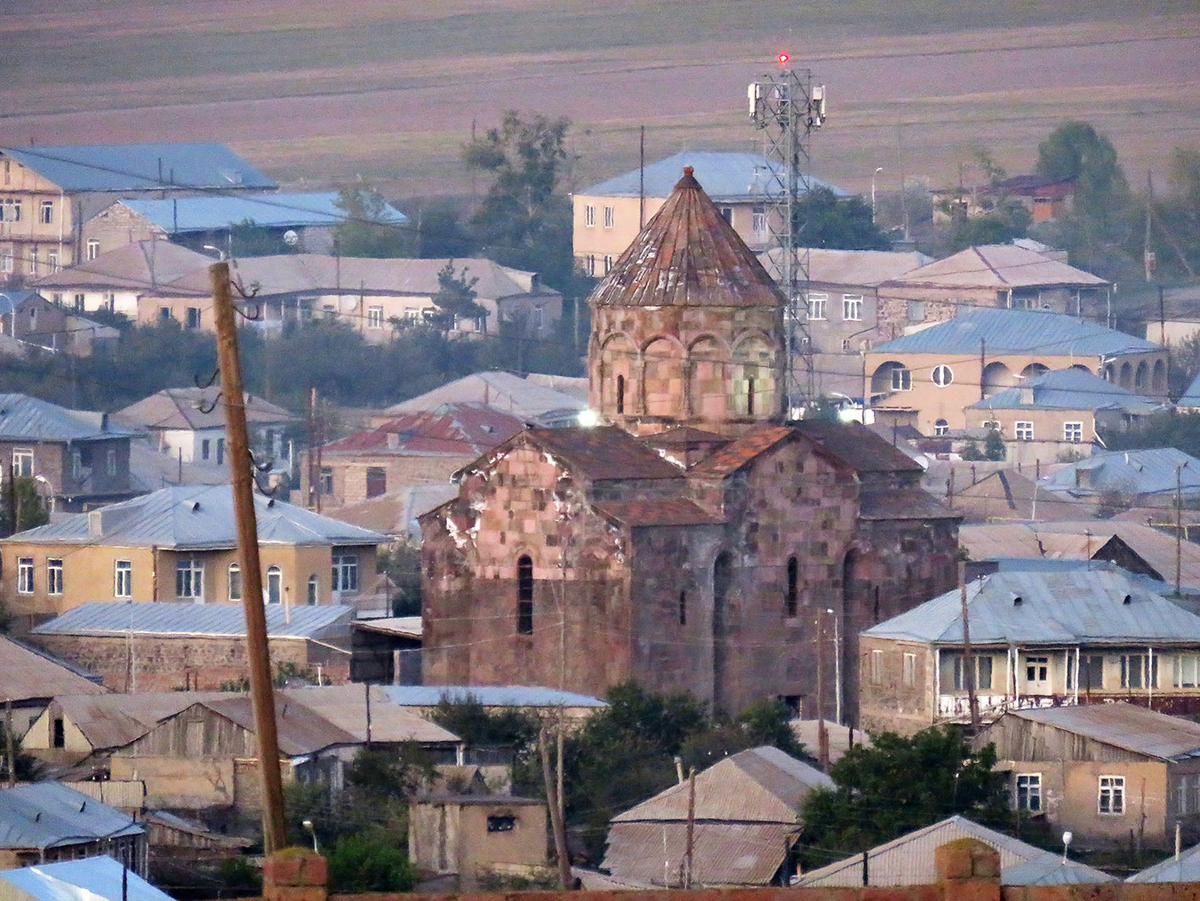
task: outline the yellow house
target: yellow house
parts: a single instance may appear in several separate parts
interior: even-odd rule
[[[771,235],[769,198],[781,190],[775,174],[775,165],[760,154],[741,152],[687,151],[624,173],[580,191],[573,196],[573,246],[576,259],[587,274],[599,277],[606,273],[672,193],[686,166],[693,167],[694,175],[748,247],[757,252],[767,249]],[[829,188],[839,197],[850,197],[854,194],[810,176],[804,178],[809,186]]]
[[[242,580],[236,552],[237,540],[230,486],[172,487],[14,535],[0,543],[3,572],[0,585],[8,609],[24,629],[86,602],[103,600],[172,601],[198,604],[242,600]],[[386,599],[374,595],[376,546],[386,540],[385,536],[264,497],[255,496],[265,603],[297,606],[336,603],[361,607],[385,605]]]
[[[100,241],[83,239],[82,224],[119,196],[167,197],[201,193],[273,190],[277,185],[223,145],[211,143],[162,143],[143,144],[0,147],[0,282],[17,279],[30,280],[100,255]]]

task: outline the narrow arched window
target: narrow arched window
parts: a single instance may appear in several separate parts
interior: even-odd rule
[[[786,616],[791,617],[797,616],[798,598],[798,559],[792,555],[787,562],[787,585],[785,599]]]
[[[686,625],[687,617],[687,595],[686,591],[681,591],[679,595],[678,612],[678,620],[680,625]]]
[[[319,582],[316,574],[311,574],[307,583],[307,604],[313,606],[318,603],[319,595]]]
[[[752,417],[755,413],[755,378],[751,377],[747,381],[747,414]]]
[[[618,375],[616,381],[616,410],[617,414],[623,414],[625,405],[625,377],[622,375]]]
[[[517,628],[518,634],[533,634],[533,597],[534,591],[533,568],[531,557],[524,555],[519,558],[517,568],[518,595],[517,614]]]
[[[267,604],[277,604],[281,603],[282,597],[282,574],[279,567],[272,565],[267,569],[266,600]]]
[[[228,572],[228,600],[234,602],[242,600],[242,586],[241,573],[239,564],[235,563],[229,565]]]

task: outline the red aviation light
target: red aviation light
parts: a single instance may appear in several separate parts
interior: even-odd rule
[[[778,61],[781,66],[786,65],[790,60],[790,56],[787,52],[782,52],[777,57]]]

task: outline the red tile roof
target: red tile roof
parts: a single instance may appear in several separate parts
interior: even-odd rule
[[[659,307],[663,306],[782,307],[786,301],[763,266],[730,225],[693,176],[691,167],[686,167],[671,196],[624,253],[588,299],[592,306]]]
[[[428,411],[405,414],[376,428],[358,432],[324,446],[323,453],[362,453],[407,455],[422,454],[440,454],[460,456],[478,455],[510,439],[525,426],[521,419],[481,404],[460,403],[444,405]]]

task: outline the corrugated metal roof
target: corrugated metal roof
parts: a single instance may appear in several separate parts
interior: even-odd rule
[[[980,645],[1061,646],[1075,644],[1171,643],[1200,644],[1200,618],[1148,589],[1111,564],[1097,564],[1094,569],[1059,572],[998,572],[967,584],[971,641]],[[962,645],[962,618],[960,592],[957,588],[867,630],[863,634],[869,637]]]
[[[457,735],[421,715],[394,701],[385,690],[385,686],[373,685],[367,689],[357,683],[335,686],[311,687],[292,689],[276,692],[280,703],[297,704],[302,705],[353,737],[354,741],[365,742],[367,738],[366,721],[366,694],[369,689],[371,704],[371,740],[377,742],[397,743],[411,741],[428,744],[441,743],[458,743],[460,739]]]
[[[1180,853],[1178,859],[1171,857],[1147,868],[1127,878],[1127,882],[1136,883],[1165,882],[1200,882],[1200,845],[1196,845]]]
[[[11,870],[0,871],[0,878],[33,901],[174,901],[171,897],[110,857],[93,857],[47,864],[42,864]]]
[[[720,308],[765,307],[783,310],[786,301],[776,284],[687,168],[671,195],[624,252],[587,300],[592,307],[713,307]]]
[[[759,154],[744,152],[684,151],[647,165],[642,169],[634,169],[577,192],[576,196],[607,196],[640,197],[644,186],[645,196],[660,198],[670,194],[684,166],[692,166],[708,187],[709,196],[718,201],[746,201],[767,196],[780,190],[774,174],[777,165]],[[808,174],[801,177],[801,193],[809,187],[831,189],[838,197],[851,197],[855,194]]]
[[[843,250],[819,248],[811,248],[801,251],[808,254],[808,280],[813,286],[828,285],[871,287],[901,276],[933,261],[933,258],[918,252],[899,252],[864,250]],[[782,251],[776,247],[758,255],[767,270],[778,278]]]
[[[1108,284],[1106,280],[1016,244],[974,246],[888,281],[888,286],[959,288],[987,287],[999,290],[1030,287],[1102,287]]]
[[[276,184],[223,144],[162,142],[107,145],[41,145],[25,147],[0,147],[0,151],[67,192],[139,191],[170,188],[231,190],[245,188],[273,189]]]
[[[1117,410],[1136,415],[1143,415],[1166,409],[1165,405],[1081,369],[1069,368],[1052,371],[1028,380],[1018,386],[1009,388],[969,405],[968,409],[1046,409],[1069,410]]]
[[[751,885],[767,885],[778,871],[800,831],[799,826],[782,824],[697,822],[694,827],[693,848],[693,887]],[[613,824],[608,833],[606,854],[602,865],[615,880],[635,886],[682,885],[681,867],[686,851],[686,823],[633,822]]]
[[[335,725],[306,706],[290,703],[277,693],[275,697],[276,722],[279,750],[282,757],[294,757],[312,754],[335,745],[355,744],[358,740],[350,733]],[[257,734],[252,698],[247,694],[239,694],[203,702],[202,706],[206,707],[252,734]]]
[[[142,293],[153,291],[159,295],[211,296],[211,287],[199,282],[207,278],[208,268],[215,261],[209,257],[165,240],[145,240],[123,246],[61,271],[41,277],[33,282],[40,288],[65,290],[78,287],[126,289]],[[166,286],[192,273],[200,273],[196,286],[185,290],[170,289]]]
[[[1004,715],[1039,723],[1141,755],[1169,761],[1200,756],[1200,724],[1181,717],[1170,716],[1128,703],[1112,703],[1069,706],[1032,710],[1011,710]]]
[[[791,427],[762,424],[754,426],[742,436],[728,443],[693,467],[691,474],[698,476],[711,476],[725,477],[739,470],[781,442],[796,438],[797,432]]]
[[[179,550],[235,547],[237,542],[231,485],[206,486],[168,487],[146,495],[25,531],[10,539],[28,543],[97,544],[107,546],[152,546]],[[310,546],[360,546],[377,545],[388,540],[385,536],[255,493],[254,498],[259,544]]]
[[[1177,402],[1177,407],[1182,407],[1191,408],[1200,407],[1200,373],[1192,381]]]
[[[170,234],[222,230],[249,220],[259,227],[274,228],[317,226],[336,226],[344,222],[348,213],[337,204],[340,196],[338,192],[303,192],[253,195],[187,197],[168,199],[124,199],[120,203]],[[381,221],[397,224],[408,222],[406,216],[388,204],[384,204],[379,215]]]
[[[1014,878],[1037,880],[1056,864],[1061,865],[1061,856],[1033,846],[959,816],[954,816],[876,847],[867,852],[869,881],[872,886],[932,885],[938,881],[933,853],[938,846],[963,838],[974,838],[996,849],[1001,857],[1001,885],[1044,884],[1040,882],[1013,882]],[[863,861],[860,855],[802,874],[797,887],[840,886],[861,886]],[[1084,870],[1073,878],[1078,881],[1109,882],[1109,877],[1082,864],[1068,862],[1067,867]],[[1032,863],[1028,868],[1014,869]]]
[[[142,428],[164,430],[226,429],[225,403],[212,404],[216,393],[211,389],[186,387],[164,389],[116,412],[113,416]],[[244,395],[244,408],[248,425],[258,425],[292,422],[298,418],[286,410],[246,391]]]
[[[415,616],[384,617],[372,619],[360,619],[353,622],[351,626],[355,629],[413,638],[420,640],[423,635],[423,620],[421,616]]]
[[[419,517],[458,496],[458,486],[448,482],[416,485],[400,488],[361,502],[329,511],[329,516],[359,527],[403,537],[419,543],[420,537]]]
[[[132,437],[140,433],[121,425],[106,421],[102,414],[73,410],[23,394],[7,393],[0,395],[0,441],[89,441]]]
[[[607,707],[607,702],[592,696],[550,688],[533,686],[439,685],[402,686],[382,686],[383,691],[394,703],[405,706],[429,707],[438,705],[444,699],[458,703],[472,698],[485,707]]]
[[[871,354],[900,353],[979,354],[982,340],[988,354],[1030,353],[1045,356],[1113,356],[1162,350],[1159,345],[1085,320],[1047,311],[972,308],[964,310],[953,318],[877,345],[870,350]]]
[[[5,636],[0,636],[0,697],[18,702],[49,698],[61,694],[107,694],[107,689],[97,682],[88,679],[50,657],[44,652],[32,649]]]
[[[131,632],[144,635],[214,637],[240,637],[246,634],[244,606],[240,603],[209,603],[108,601],[82,604],[33,629],[33,635],[125,636]],[[305,638],[312,639],[348,636],[350,623],[355,617],[355,607],[339,605],[293,606],[286,610],[282,605],[271,604],[265,607],[268,635],[273,638]]]
[[[510,439],[526,425],[522,419],[481,403],[454,403],[441,405],[431,410],[405,413],[375,428],[360,431],[325,445],[322,450],[325,455],[393,454],[402,456],[423,455],[442,455],[472,458]]]
[[[701,820],[752,823],[775,823],[798,824],[800,805],[814,788],[833,788],[833,781],[823,773],[773,747],[763,746],[739,752],[698,773],[695,780],[695,817]],[[689,789],[685,781],[671,787],[613,818],[612,823],[675,821],[682,822],[687,819]]]
[[[528,421],[538,422],[544,414],[565,410],[579,411],[587,407],[586,400],[504,371],[474,373],[446,384],[431,391],[387,408],[384,412],[390,416],[433,409],[447,403],[482,403]]]
[[[160,721],[181,711],[199,700],[221,697],[221,692],[142,692],[134,694],[82,695],[62,695],[55,697],[54,702],[62,712],[65,719],[78,728],[94,751],[109,750],[123,746],[145,734]]]
[[[1114,883],[1120,881],[1115,877],[1074,861],[1064,861],[1055,854],[1053,857],[1027,861],[1002,870],[1001,884],[1011,886],[1036,885],[1058,885]]]
[[[1061,468],[1040,480],[1039,485],[1045,489],[1082,496],[1098,495],[1114,491],[1129,495],[1173,495],[1179,486],[1185,495],[1200,494],[1200,460],[1173,447],[1122,451],[1099,451]]]
[[[118,837],[144,834],[144,829],[127,815],[101,802],[56,782],[26,784],[0,791],[0,849],[42,849]]]

